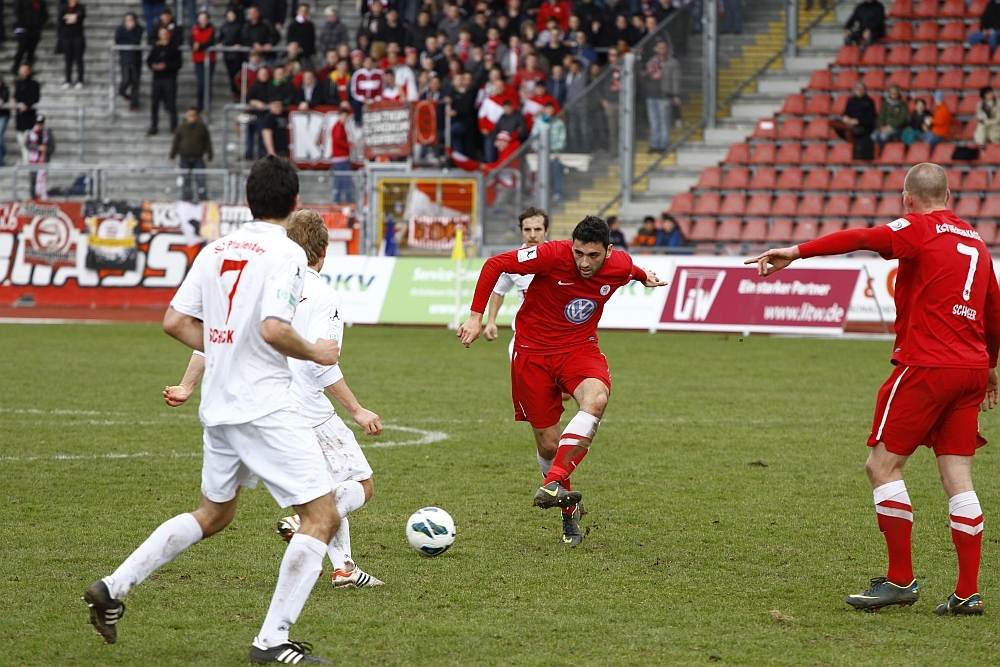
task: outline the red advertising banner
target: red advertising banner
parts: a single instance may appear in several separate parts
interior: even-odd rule
[[[300,169],[329,169],[332,164],[332,130],[335,124],[339,122],[338,108],[334,106],[320,106],[307,111],[294,110],[289,113],[288,122],[290,145],[289,149],[291,161]]]
[[[756,267],[713,266],[692,264],[676,266],[658,328],[669,330],[810,334],[841,334],[846,322],[847,313],[860,273],[859,269],[787,269],[767,278],[758,277]]]

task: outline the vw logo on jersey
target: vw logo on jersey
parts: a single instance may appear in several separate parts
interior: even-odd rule
[[[578,298],[569,302],[566,306],[564,312],[566,319],[573,324],[581,324],[590,319],[597,309],[597,303],[593,300],[585,298]]]

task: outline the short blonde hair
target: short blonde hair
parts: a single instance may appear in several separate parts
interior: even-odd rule
[[[314,210],[305,209],[294,212],[291,217],[288,232],[288,238],[302,247],[306,254],[309,266],[315,266],[325,255],[329,240],[328,231],[321,215]]]

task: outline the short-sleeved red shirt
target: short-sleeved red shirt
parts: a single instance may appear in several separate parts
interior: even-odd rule
[[[999,290],[990,255],[980,235],[950,210],[940,210],[925,214],[911,213],[887,225],[891,233],[892,251],[879,253],[886,259],[898,258],[899,266],[895,284],[896,324],[896,341],[892,358],[895,363],[919,367],[989,368],[989,360],[986,347],[986,316],[987,294],[994,300]]]
[[[523,248],[498,255],[487,260],[480,274],[471,310],[483,314],[494,286],[502,273],[522,275],[535,274],[534,278],[517,315],[517,332],[515,338],[515,350],[525,354],[556,354],[584,346],[597,344],[597,328],[604,306],[616,289],[634,280],[645,281],[647,276],[642,269],[634,266],[630,255],[619,250],[613,250],[599,271],[589,279],[583,278],[577,269],[572,249],[572,240],[547,242],[535,247]]]

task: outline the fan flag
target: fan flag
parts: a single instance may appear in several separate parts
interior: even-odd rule
[[[493,96],[485,99],[480,106],[478,113],[479,130],[484,133],[492,133],[497,123],[504,113],[502,104],[503,100],[503,96]]]
[[[445,151],[456,167],[457,167],[463,170],[473,172],[482,170],[483,164],[470,158],[463,154],[448,147],[445,147]]]

